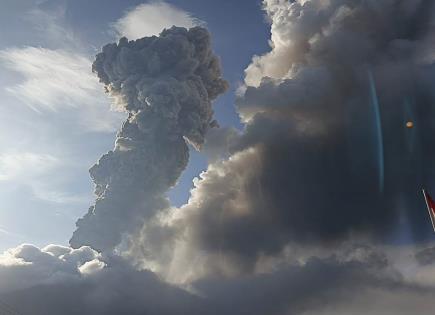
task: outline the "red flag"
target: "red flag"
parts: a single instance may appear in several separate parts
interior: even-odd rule
[[[424,195],[428,211],[434,231],[435,231],[435,223],[434,225],[435,219],[435,202],[429,194],[423,189],[423,195]]]

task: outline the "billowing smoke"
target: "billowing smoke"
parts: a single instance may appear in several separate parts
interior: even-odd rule
[[[237,107],[246,128],[240,136],[223,137],[228,143],[223,146],[229,148],[230,158],[212,164],[195,184],[190,201],[156,228],[154,223],[148,223],[136,239],[136,245],[131,252],[134,256],[141,252],[156,254],[160,249],[170,267],[162,272],[187,276],[188,272],[174,271],[175,265],[189,268],[189,259],[195,257],[196,271],[227,274],[255,272],[264,261],[296,248],[324,250],[355,239],[382,244],[400,241],[415,242],[426,240],[432,231],[424,211],[424,201],[421,195],[422,186],[435,191],[435,153],[432,135],[435,131],[432,115],[435,109],[434,70],[435,27],[432,23],[435,7],[432,1],[380,1],[338,0],[287,1],[265,0],[264,7],[272,24],[272,50],[263,56],[255,57],[246,71],[246,83],[240,90]],[[406,121],[412,121],[415,128],[406,128]],[[171,250],[165,249],[172,240]]]
[[[124,232],[132,232],[160,209],[166,209],[169,205],[164,193],[175,183],[186,166],[189,158],[189,151],[187,142],[198,148],[202,146],[207,130],[215,125],[211,101],[226,90],[227,84],[221,77],[219,61],[212,51],[209,33],[204,28],[198,27],[189,29],[174,27],[162,32],[159,37],[154,36],[131,41],[121,38],[118,44],[107,44],[97,56],[93,66],[93,70],[105,86],[106,90],[128,114],[128,118],[123,125],[117,137],[115,149],[106,154],[91,168],[90,173],[95,185],[96,202],[85,216],[77,222],[77,228],[70,242],[73,247],[89,245],[98,250],[112,249],[120,243]]]
[[[93,68],[109,92],[129,114],[119,134],[114,151],[107,154],[90,170],[96,185],[97,202],[80,222],[71,242],[73,247],[88,245],[105,252],[99,253],[87,246],[75,249],[52,246],[41,249],[28,245],[12,250],[0,257],[0,300],[23,312],[34,314],[212,314],[293,315],[428,314],[433,312],[435,262],[434,245],[425,243],[432,232],[419,191],[422,186],[435,192],[435,146],[432,135],[435,131],[432,117],[435,111],[435,49],[434,2],[430,0],[403,1],[337,0],[264,0],[263,5],[271,24],[271,51],[263,56],[256,56],[249,67],[236,106],[246,127],[241,133],[231,129],[215,129],[205,138],[206,130],[214,125],[210,101],[225,90],[216,57],[211,53],[208,33],[202,28],[165,30],[160,36],[108,45],[97,58]],[[204,143],[212,162],[194,183],[189,202],[180,208],[171,208],[164,194],[176,181],[188,161],[187,141],[198,147]],[[114,255],[109,251],[125,240]]]

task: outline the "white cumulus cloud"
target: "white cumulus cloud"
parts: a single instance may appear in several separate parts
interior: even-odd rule
[[[113,27],[119,36],[125,36],[131,40],[141,38],[147,36],[158,35],[163,29],[172,27],[173,25],[188,28],[199,25],[203,25],[204,22],[194,17],[188,12],[162,1],[153,2],[142,4],[126,12],[124,16],[114,23]]]

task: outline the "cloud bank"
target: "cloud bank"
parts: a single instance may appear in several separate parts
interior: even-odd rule
[[[431,301],[435,295],[433,287],[405,281],[393,268],[382,254],[366,247],[353,247],[337,256],[309,259],[306,263],[283,266],[274,272],[244,277],[223,278],[219,277],[209,277],[193,283],[188,291],[165,283],[150,271],[137,271],[117,256],[104,257],[87,247],[76,250],[54,245],[39,249],[31,245],[23,245],[0,256],[0,274],[9,286],[0,286],[0,304],[21,314],[119,314],[123,313],[136,314],[248,314],[260,315],[265,314],[333,314],[338,315],[351,314],[397,314],[424,313],[432,308]]]

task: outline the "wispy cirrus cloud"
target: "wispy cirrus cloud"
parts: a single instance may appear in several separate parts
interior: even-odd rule
[[[86,127],[85,130],[98,131],[114,131],[118,123],[119,115],[109,112],[109,101],[98,84],[98,80],[91,71],[91,60],[82,54],[61,49],[56,50],[36,47],[27,47],[23,48],[12,48],[0,51],[0,65],[21,75],[23,79],[21,82],[7,86],[6,91],[37,112],[42,112],[46,111],[57,112],[61,109],[78,109],[75,114],[77,119],[76,123]]]
[[[40,154],[25,152],[26,153],[12,154],[0,154],[0,181],[7,181],[27,178],[28,179],[38,175],[47,171],[58,165],[59,161],[57,158],[48,154]]]
[[[63,168],[71,168],[71,162],[62,157],[57,157],[46,153],[24,152],[18,153],[6,153],[0,154],[0,182],[20,184],[25,184],[30,187],[33,194],[38,199],[56,203],[77,203],[87,201],[86,196],[70,194],[59,189],[56,184],[46,180],[48,177],[53,181],[53,177]]]
[[[81,103],[88,103],[96,96],[97,84],[97,80],[90,70],[90,60],[78,54],[61,50],[54,50],[43,48],[27,47],[22,49],[18,48],[8,49],[0,52],[0,60],[2,64],[8,68],[17,72],[24,77],[24,81],[14,86],[7,87],[8,91],[13,94],[32,108],[36,110],[45,109],[56,110],[62,106],[77,106]]]

